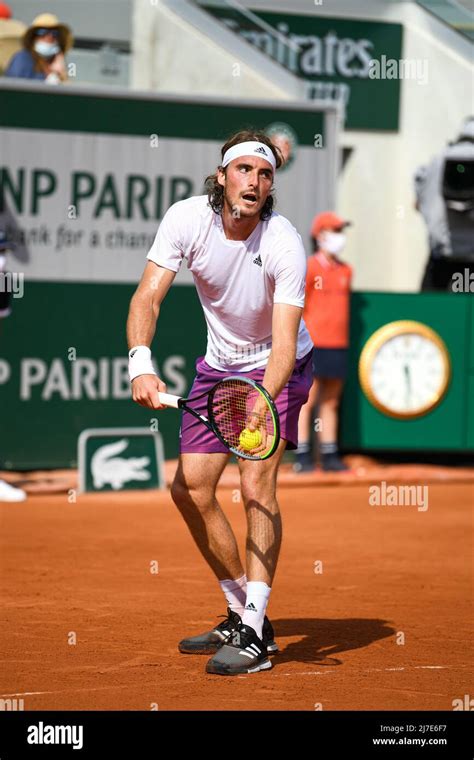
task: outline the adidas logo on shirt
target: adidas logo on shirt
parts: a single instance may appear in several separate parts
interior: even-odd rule
[[[253,603],[249,603],[245,608],[246,610],[257,611],[257,609]]]
[[[258,255],[253,261],[253,263],[258,265],[258,266],[262,267],[262,261],[260,255]]]

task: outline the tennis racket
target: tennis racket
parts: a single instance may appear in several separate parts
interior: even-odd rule
[[[209,391],[194,397],[186,398],[159,392],[159,401],[165,406],[182,409],[201,421],[231,452],[244,459],[253,460],[265,460],[272,456],[276,450],[280,439],[280,428],[278,412],[272,399],[264,387],[251,379],[238,376],[229,376],[218,382]],[[190,404],[207,396],[207,417],[196,411]]]

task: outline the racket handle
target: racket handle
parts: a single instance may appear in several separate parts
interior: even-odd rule
[[[180,397],[175,395],[159,392],[158,394],[160,403],[166,406],[175,408],[179,408]]]

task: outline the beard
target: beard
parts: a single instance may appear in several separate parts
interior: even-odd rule
[[[266,197],[262,202],[262,198],[258,199],[254,202],[248,204],[242,196],[231,198],[229,194],[224,190],[224,203],[234,218],[244,218],[248,219],[253,218],[256,216],[260,216],[260,213],[266,201]]]

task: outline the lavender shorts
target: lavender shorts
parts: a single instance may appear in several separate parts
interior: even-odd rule
[[[298,437],[298,419],[301,408],[307,400],[313,380],[312,363],[312,349],[308,354],[296,361],[294,370],[287,384],[280,394],[275,403],[280,417],[280,432],[281,438],[287,441],[287,449],[297,449]],[[180,453],[229,453],[226,448],[213,433],[192,415],[184,411],[182,415],[182,422],[180,430]],[[188,396],[192,397],[207,392],[220,380],[227,376],[240,374],[261,383],[264,377],[265,367],[259,368],[246,373],[222,372],[211,367],[205,362],[204,357],[199,357],[196,362],[196,376]],[[207,416],[207,395],[192,405],[195,410]]]

